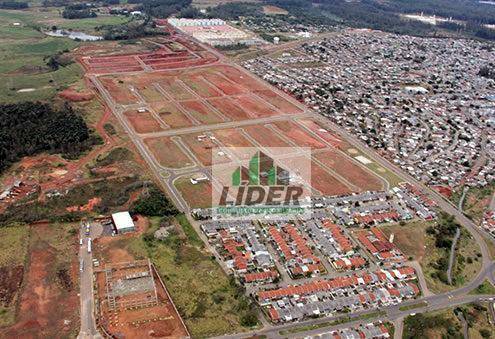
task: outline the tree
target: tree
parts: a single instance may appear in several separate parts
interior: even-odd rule
[[[135,201],[130,211],[135,214],[139,214],[147,216],[167,216],[174,215],[178,213],[178,211],[175,207],[161,191],[156,187],[151,187],[147,193],[142,193],[137,201]]]
[[[0,172],[23,156],[29,156],[42,152],[61,153],[67,157],[71,158],[90,148],[97,140],[90,132],[82,117],[75,113],[70,106],[66,105],[60,109],[55,109],[49,105],[37,102],[25,102],[16,104],[0,105]]]

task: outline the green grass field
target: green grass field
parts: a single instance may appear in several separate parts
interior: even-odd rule
[[[24,225],[13,225],[10,227],[4,227],[0,228],[0,267],[2,270],[3,274],[6,274],[15,268],[21,266],[25,266],[27,251],[28,251],[29,237],[29,227]],[[18,290],[13,297],[11,302],[9,303],[0,302],[0,326],[6,326],[14,323],[16,308],[19,292]],[[2,278],[4,286],[1,288],[7,288],[9,282]]]
[[[119,16],[99,16],[95,18],[72,20],[63,19],[58,10],[53,8],[45,9],[38,7],[34,7],[28,10],[18,11],[0,10],[0,60],[0,102],[9,103],[28,100],[47,100],[53,97],[56,93],[74,83],[82,77],[82,68],[76,63],[63,67],[55,71],[48,68],[46,64],[48,58],[60,52],[70,51],[84,44],[91,44],[91,42],[79,42],[66,38],[50,37],[44,34],[40,30],[56,26],[60,28],[78,30],[95,34],[98,26],[124,23],[129,19]]]
[[[0,239],[2,240],[0,243],[0,266],[8,266],[23,265],[27,251],[29,228],[26,226],[20,225],[16,225],[11,227],[4,227],[0,228]]]

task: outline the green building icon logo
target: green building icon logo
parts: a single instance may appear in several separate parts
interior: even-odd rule
[[[272,158],[260,151],[257,151],[249,161],[248,167],[240,166],[232,173],[232,186],[236,187],[241,186],[289,186],[290,173],[286,170],[276,165]]]

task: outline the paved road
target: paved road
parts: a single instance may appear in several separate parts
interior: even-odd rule
[[[469,339],[468,326],[468,324],[462,312],[459,312],[456,314],[461,323],[462,327],[462,330],[464,339]]]
[[[77,339],[96,338],[101,338],[101,336],[96,328],[94,313],[93,284],[92,256],[92,252],[88,252],[87,242],[89,238],[93,239],[97,236],[96,232],[92,228],[89,236],[85,234],[85,227],[82,225],[80,232],[80,239],[83,239],[83,244],[79,250],[79,259],[83,264],[83,272],[80,271],[80,293],[81,315],[81,325],[80,332]]]
[[[447,274],[448,283],[452,286],[452,271],[454,262],[456,246],[460,236],[460,227],[456,228],[456,232],[452,242],[451,248],[449,256],[449,261],[448,265]]]
[[[400,317],[396,319],[393,324],[394,324],[394,339],[402,339],[403,335],[404,319],[404,317]]]
[[[464,200],[469,189],[468,185],[463,188],[463,192],[459,200],[458,206],[458,210],[462,212],[463,212]]]

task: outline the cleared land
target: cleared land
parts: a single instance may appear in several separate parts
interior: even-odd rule
[[[305,130],[294,123],[290,122],[282,122],[276,122],[272,124],[279,130],[282,134],[291,140],[297,145],[302,147],[319,148],[325,148],[326,146],[323,142],[312,136]]]
[[[117,103],[123,105],[127,105],[138,102],[139,100],[123,82],[114,77],[108,77],[100,79],[102,83],[115,101]]]
[[[282,112],[287,114],[295,114],[303,112],[301,109],[278,94],[271,90],[267,89],[268,90],[255,91],[255,94],[259,96],[270,104],[272,105]]]
[[[192,120],[174,103],[168,102],[161,102],[157,103],[153,103],[150,105],[154,111],[158,114],[160,118],[166,125],[172,129],[177,128],[192,126],[193,124]]]
[[[95,270],[96,274],[96,289],[100,307],[99,320],[106,331],[114,335],[129,337],[182,337],[189,335],[183,324],[173,304],[165,287],[153,268],[149,264],[148,260],[143,258],[144,252],[139,250],[136,254],[138,261],[131,249],[140,247],[140,239],[129,237],[107,237],[96,239],[94,248],[95,256],[104,260],[105,264]],[[145,232],[148,227],[148,222],[144,219],[139,219]],[[115,300],[115,306],[109,303],[110,298]],[[133,275],[140,275],[132,279],[126,278]],[[111,270],[111,274],[107,274],[104,270]],[[107,290],[107,283],[112,288]]]
[[[183,135],[179,138],[186,144],[203,166],[212,166],[212,155],[213,149],[219,146],[213,141],[211,137],[201,133],[191,134]],[[230,162],[230,160],[227,156],[223,156],[225,157],[220,156],[215,160],[225,162]]]
[[[124,113],[125,116],[132,126],[136,132],[141,134],[146,133],[157,132],[162,130],[160,124],[153,116],[149,111],[143,112],[139,112],[134,110],[132,111],[128,111]]]
[[[179,104],[197,120],[203,124],[213,124],[223,122],[223,119],[218,115],[211,109],[200,101],[192,100],[190,101],[183,101]]]
[[[234,120],[246,120],[255,116],[248,111],[243,110],[238,104],[235,99],[231,98],[219,98],[209,99],[208,102],[219,111],[224,115]]]
[[[153,154],[157,160],[162,166],[170,168],[180,168],[190,166],[194,164],[192,160],[182,151],[178,145],[174,143],[172,139],[168,137],[158,137],[160,138],[145,139],[144,141],[147,146]]]
[[[367,170],[358,165],[343,155],[333,150],[329,150],[315,154],[314,157],[326,166],[335,171],[351,183],[359,187],[365,191],[374,191],[383,189],[382,182],[374,175]]]
[[[311,169],[311,185],[320,192],[324,195],[338,195],[349,194],[352,190],[340,181],[327,171],[320,166],[312,162]]]
[[[2,329],[0,333],[2,337],[16,338],[21,337],[43,337],[47,338],[62,337],[75,337],[79,330],[79,302],[77,280],[78,269],[77,254],[77,225],[63,224],[44,224],[32,226],[30,232],[28,262],[22,288],[19,292],[18,311],[14,325]]]
[[[204,208],[212,206],[212,185],[210,181],[206,181],[200,182],[196,184],[192,184],[190,180],[190,176],[178,178],[174,183],[174,185],[178,190],[186,201],[189,203],[192,208]]]
[[[79,42],[64,38],[57,38],[48,36],[40,32],[37,27],[48,29],[54,25],[60,28],[79,30],[90,33],[95,32],[95,27],[107,24],[115,24],[127,22],[128,18],[121,16],[100,16],[93,18],[74,20],[63,19],[57,8],[45,8],[38,7],[27,10],[0,10],[0,57],[2,61],[0,65],[0,102],[11,102],[45,100],[52,98],[59,92],[79,80],[82,76],[82,68],[76,63],[72,63],[66,66],[53,70],[46,65],[48,57],[64,52],[64,56],[70,56],[72,52],[66,53],[76,47],[83,48],[87,46],[102,46],[111,45],[115,48],[118,44],[114,42],[101,42],[91,43]]]
[[[253,154],[247,154],[238,148],[253,147],[255,146],[245,137],[242,134],[239,130],[235,129],[227,129],[225,130],[218,130],[213,133],[216,138],[221,142],[223,146],[231,148],[230,151],[232,151],[237,157],[241,159],[248,160]]]

